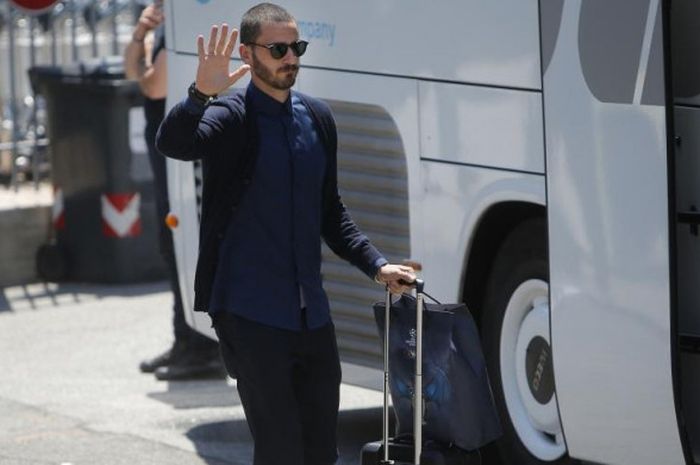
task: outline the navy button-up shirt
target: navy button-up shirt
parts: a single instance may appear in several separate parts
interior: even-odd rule
[[[246,98],[250,100],[259,133],[258,158],[252,181],[241,203],[229,224],[219,252],[219,263],[214,283],[210,312],[230,312],[254,321],[283,329],[298,330],[302,328],[301,309],[305,305],[308,328],[318,328],[330,320],[328,299],[322,287],[321,274],[321,214],[323,185],[326,165],[324,149],[308,109],[293,92],[285,103],[280,103],[258,89],[251,83],[248,88]]]

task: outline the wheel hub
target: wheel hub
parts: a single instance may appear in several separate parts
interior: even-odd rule
[[[551,350],[547,341],[542,336],[535,336],[530,342],[526,349],[525,364],[526,376],[530,392],[537,402],[545,406],[552,398],[554,394],[554,387],[551,358]]]
[[[501,378],[505,400],[512,423],[521,441],[528,451],[541,460],[550,461],[556,460],[566,453],[558,411],[554,382],[549,323],[548,285],[545,281],[533,279],[522,283],[512,295],[505,312],[501,334],[500,348]]]

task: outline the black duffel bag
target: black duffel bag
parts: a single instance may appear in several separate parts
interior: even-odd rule
[[[423,440],[456,446],[469,451],[477,449],[501,436],[502,430],[492,395],[484,358],[476,325],[465,304],[426,304],[423,314]],[[405,294],[391,304],[389,347],[389,384],[397,423],[396,436],[413,436],[413,413],[412,404],[414,384],[416,335],[416,299]],[[374,305],[375,317],[382,340],[384,335],[385,303],[379,302]]]

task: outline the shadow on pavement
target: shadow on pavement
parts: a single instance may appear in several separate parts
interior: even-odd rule
[[[360,461],[360,453],[363,445],[369,442],[380,440],[382,436],[382,408],[380,407],[362,409],[341,411],[339,415],[338,426],[338,445],[340,457],[336,465],[359,465]],[[394,431],[394,417],[392,412],[390,415],[390,431]]]
[[[246,422],[241,420],[201,424],[189,429],[185,434],[194,444],[199,456],[206,460],[208,464],[213,465],[218,464],[222,461],[232,465],[252,464],[252,440]],[[363,445],[368,442],[377,440],[381,438],[381,408],[367,408],[369,409],[346,410],[340,412],[338,424],[338,445],[340,457],[336,465],[359,465],[360,452]],[[393,420],[390,428],[393,429]]]
[[[192,441],[199,456],[203,458],[209,465],[218,465],[223,462],[232,465],[244,465],[251,464],[253,456],[252,439],[245,419],[228,421],[200,424],[186,431],[185,436]]]
[[[163,281],[158,282],[119,284],[54,283],[43,282],[0,288],[0,312],[28,310],[38,310],[68,304],[77,304],[113,296],[126,297],[134,297],[168,291],[169,289],[167,282]]]
[[[147,394],[148,397],[163,403],[170,405],[176,409],[191,409],[209,407],[232,407],[240,405],[240,400],[236,389],[234,385],[229,385],[226,379],[220,379],[218,380],[201,380],[169,382],[167,391],[151,393]]]

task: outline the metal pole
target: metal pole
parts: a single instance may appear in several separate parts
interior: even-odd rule
[[[112,30],[112,55],[119,55],[118,30],[117,20],[118,10],[118,5],[117,0],[111,0],[112,8],[111,22]]]
[[[71,12],[71,31],[72,53],[72,58],[73,62],[77,62],[79,57],[77,42],[77,4],[76,0],[72,0],[70,4]]]
[[[12,122],[12,155],[11,178],[11,185],[16,192],[18,190],[17,177],[17,170],[16,161],[18,150],[17,142],[19,137],[18,130],[18,111],[16,99],[16,79],[15,40],[14,9],[9,2],[7,2],[8,8],[9,57],[10,67],[10,111]]]
[[[383,355],[384,373],[383,396],[383,459],[382,464],[389,464],[393,463],[389,459],[389,410],[388,406],[389,398],[389,350],[390,320],[391,298],[391,294],[388,284],[386,287],[385,314],[384,334]]]
[[[89,23],[92,36],[92,57],[98,57],[98,51],[96,21],[97,7],[98,5],[97,0],[91,0],[90,11]]]
[[[36,58],[35,41],[34,32],[35,28],[36,20],[34,16],[29,16],[29,27],[30,49],[30,66],[33,67],[36,63]]]
[[[31,117],[31,125],[33,129],[34,140],[32,154],[31,158],[33,183],[36,190],[38,190],[39,186],[38,147],[37,118],[37,113],[36,96],[32,90],[32,97],[33,99]],[[29,23],[30,45],[30,68],[34,67],[36,63],[36,59],[35,40],[34,36],[36,21],[34,16],[29,16]]]
[[[57,34],[55,26],[55,16],[52,11],[49,17],[50,19],[49,28],[51,32],[51,65],[56,66],[58,60],[57,55],[58,54],[57,49],[58,46],[57,41]]]

